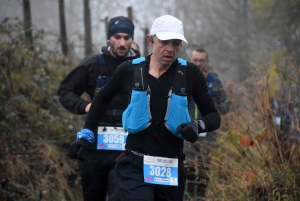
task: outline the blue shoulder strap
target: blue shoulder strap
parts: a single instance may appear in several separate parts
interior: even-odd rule
[[[145,61],[145,57],[139,57],[141,58],[137,58],[132,60],[132,64],[140,64],[140,63]]]
[[[99,54],[98,57],[99,64],[106,64],[106,62],[104,58],[103,54]]]
[[[177,59],[181,66],[187,66],[187,61],[181,58],[179,58]]]
[[[177,60],[179,64],[178,66],[177,64],[177,68],[174,81],[173,80],[172,88],[174,93],[180,95],[186,95],[186,71],[187,61],[181,58],[178,58]]]
[[[176,68],[177,68],[176,73],[172,86],[173,92],[177,94],[185,95],[186,93],[186,75],[185,77],[186,71],[187,61],[183,59],[179,58],[177,60],[179,64]],[[141,66],[137,64],[139,64],[146,61],[145,57],[142,57],[132,60],[132,64],[133,64],[137,65],[134,68],[134,88],[137,89],[141,89],[145,90],[147,86],[146,85],[144,78],[145,73],[143,70],[144,65]]]

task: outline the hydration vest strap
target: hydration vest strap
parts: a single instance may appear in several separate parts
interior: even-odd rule
[[[98,63],[100,64],[97,69],[97,75],[102,74],[107,74],[109,72],[107,64],[104,58],[104,55],[102,54],[97,55],[98,57]]]
[[[104,58],[103,54],[99,54],[98,56],[98,60],[99,64],[106,64],[106,62]]]
[[[172,91],[177,94],[180,95],[186,95],[186,77],[185,75],[186,71],[187,61],[183,59],[179,58],[177,60],[180,65],[178,65],[176,71],[175,78],[172,84]],[[145,70],[144,66],[138,65],[134,68],[134,88],[137,89],[141,89],[145,90],[146,88],[145,81],[144,76],[145,78]],[[139,64],[146,61],[144,57],[141,58],[135,59],[132,62],[132,64]]]
[[[137,66],[134,67],[134,89],[141,89],[145,90],[145,78],[144,80],[145,70],[144,65],[138,65],[139,64],[143,62],[145,62],[145,57],[140,57],[142,58],[134,59],[132,62],[132,64],[137,64]]]
[[[173,93],[177,94],[178,95],[186,95],[186,69],[187,61],[180,58],[178,58],[178,63],[181,64],[177,66],[175,77],[175,80],[173,81],[172,88]]]
[[[94,99],[95,95],[97,93],[98,87],[99,89],[101,88],[103,84],[99,84],[99,76],[101,75],[105,75],[105,76],[109,75],[109,72],[108,65],[105,60],[103,54],[99,54],[97,55],[98,59],[98,63],[99,65],[97,67],[97,72],[96,89],[91,93],[89,93],[90,96],[92,100]],[[109,77],[106,78],[109,79],[111,78]],[[109,80],[105,81],[107,82]]]

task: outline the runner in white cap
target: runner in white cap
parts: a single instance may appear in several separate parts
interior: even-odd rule
[[[204,77],[196,65],[178,57],[182,45],[182,41],[187,42],[184,35],[182,22],[173,16],[167,15],[157,18],[154,22],[150,32],[147,36],[147,42],[152,48],[152,54],[147,56],[122,63],[117,69],[108,83],[97,95],[92,105],[84,127],[80,133],[81,136],[86,136],[89,143],[93,142],[97,133],[92,133],[97,127],[99,120],[104,114],[111,97],[120,91],[125,90],[131,97],[130,103],[122,116],[122,126],[128,133],[125,150],[117,159],[115,170],[117,182],[117,190],[120,200],[143,200],[147,201],[162,200],[176,201],[182,200],[185,188],[185,182],[183,144],[184,140],[193,143],[198,139],[198,133],[216,130],[220,125],[220,116],[208,92]],[[188,100],[192,96],[202,115],[202,119],[191,120],[188,111]]]

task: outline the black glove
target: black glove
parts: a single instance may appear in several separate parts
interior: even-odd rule
[[[81,138],[77,140],[70,145],[69,153],[69,157],[76,159],[83,160],[81,161],[86,161],[87,159],[84,153],[84,151],[85,147],[89,147],[91,143],[83,138]]]
[[[196,142],[198,138],[198,124],[195,122],[187,122],[189,123],[184,123],[178,126],[176,130],[175,135],[179,135],[177,134],[181,133],[183,137],[186,141],[188,141],[192,143]]]

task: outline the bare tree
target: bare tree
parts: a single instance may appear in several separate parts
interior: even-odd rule
[[[85,56],[88,56],[92,54],[92,44],[91,27],[91,18],[89,4],[89,0],[83,0],[84,4],[84,17],[85,35]]]
[[[238,80],[244,80],[248,77],[250,70],[250,64],[251,60],[249,60],[250,54],[254,48],[253,43],[255,35],[255,29],[251,15],[251,11],[249,7],[250,3],[246,0],[225,0],[221,1],[215,0],[190,0],[188,5],[183,3],[185,2],[179,0],[175,0],[178,12],[177,15],[181,15],[185,25],[185,32],[189,41],[188,48],[192,48],[195,46],[202,46],[207,50],[210,56],[210,64],[215,64],[213,70],[216,70],[220,72],[230,72],[229,75]]]
[[[32,32],[31,14],[30,7],[30,0],[23,0],[23,8],[24,20],[24,24],[25,36],[26,42],[31,44],[33,43]]]
[[[128,17],[132,22],[133,20],[133,18],[132,7],[128,7],[127,9],[127,13]]]
[[[103,20],[105,24],[105,32],[107,38],[108,28],[108,17],[104,17],[106,18]],[[108,45],[109,45],[108,41],[107,44]]]
[[[59,0],[59,12],[60,26],[60,30],[61,38],[60,36],[61,44],[62,51],[64,55],[64,56],[68,56],[68,44],[67,39],[66,28],[65,17],[64,0]]]
[[[145,28],[143,29],[144,33],[144,38],[145,36],[144,41],[144,54],[146,57],[149,53],[149,47],[147,41],[146,35],[149,33],[149,29],[147,28]]]

